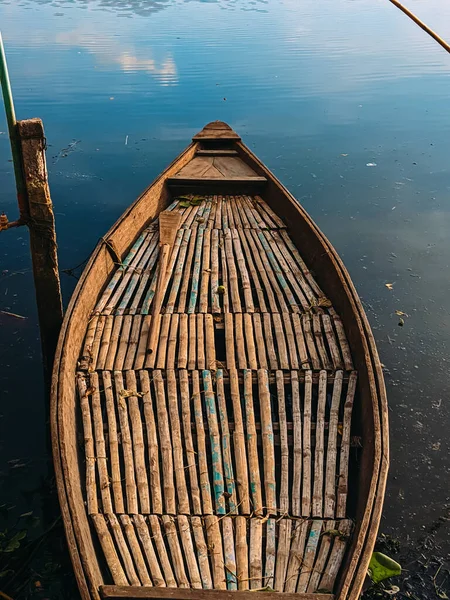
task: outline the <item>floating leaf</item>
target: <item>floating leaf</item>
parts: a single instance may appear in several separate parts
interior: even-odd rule
[[[398,323],[398,326],[402,326],[400,327],[404,326],[405,321],[403,320],[405,319],[401,318],[400,319]]]
[[[398,593],[400,590],[401,589],[397,586],[392,586],[392,588],[390,589],[385,589],[384,592],[390,595],[394,595]]]
[[[390,577],[400,575],[401,573],[401,565],[389,557],[379,552],[374,552],[372,555],[369,566],[369,575],[374,583],[378,583]]]
[[[23,531],[19,531],[11,538],[6,546],[3,551],[7,553],[13,552],[13,551],[17,550],[20,546],[20,541],[26,537],[27,533],[25,530],[21,530]]]
[[[404,316],[408,317],[408,314],[402,311],[398,310],[396,310],[395,313],[396,315],[401,317]]]
[[[389,290],[393,290],[393,283],[386,283],[385,285]]]

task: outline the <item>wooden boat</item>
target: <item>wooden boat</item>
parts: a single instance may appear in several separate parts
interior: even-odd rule
[[[264,590],[268,600],[281,594],[309,600],[358,599],[367,570],[380,520],[388,466],[387,405],[381,365],[364,310],[348,274],[332,246],[294,198],[225,123],[210,123],[124,214],[96,247],[73,295],[65,317],[54,366],[52,397],[52,438],[58,490],[68,544],[82,598],[180,598],[193,600],[238,597],[248,600],[254,590]],[[173,241],[160,245],[160,224],[174,213]]]

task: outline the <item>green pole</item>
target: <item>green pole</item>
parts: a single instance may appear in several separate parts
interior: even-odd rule
[[[22,167],[22,162],[21,145],[17,129],[17,124],[14,107],[5,53],[2,36],[0,31],[0,78],[5,108],[14,167],[16,186],[20,215],[19,221],[25,223],[28,217],[29,211],[28,212],[26,185]]]

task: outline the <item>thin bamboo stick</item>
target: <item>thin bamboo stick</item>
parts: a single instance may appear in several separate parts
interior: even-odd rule
[[[150,488],[150,494],[152,509],[152,513],[161,514],[163,509],[162,500],[161,484],[159,462],[159,447],[151,392],[149,375],[147,371],[140,371],[139,374],[143,404],[143,409],[146,427],[147,436]]]
[[[326,397],[327,375],[325,370],[320,371],[319,382],[318,401],[316,425],[316,442],[314,466],[314,480],[312,504],[312,515],[315,517],[321,517],[323,513],[323,478],[324,456],[324,427],[325,415]]]
[[[197,440],[197,456],[199,472],[200,487],[202,495],[203,510],[203,514],[211,514],[213,513],[211,492],[208,469],[204,428],[203,419],[203,414],[200,390],[199,377],[198,371],[193,371],[192,376],[192,384],[193,392],[192,397],[194,412],[196,426]]]
[[[266,538],[265,561],[264,579],[263,584],[264,587],[268,586],[274,588],[275,569],[276,551],[276,520],[273,518],[269,518],[266,523]]]
[[[172,562],[174,569],[176,579],[179,587],[184,588],[190,587],[188,579],[185,570],[183,556],[178,538],[176,527],[174,522],[175,518],[168,515],[162,515],[162,521],[170,550]]]
[[[226,356],[227,369],[232,369],[236,368],[235,359],[234,330],[233,313],[226,312],[224,316],[225,320],[225,334]]]
[[[263,321],[264,333],[266,340],[267,348],[267,352],[269,361],[270,369],[274,370],[278,369],[278,364],[276,354],[274,341],[272,331],[272,326],[271,317],[270,313],[263,313]]]
[[[200,491],[198,483],[196,460],[196,454],[194,447],[192,436],[191,417],[191,406],[189,389],[188,374],[186,370],[181,370],[177,373],[180,384],[181,414],[183,429],[183,436],[185,447],[187,467],[190,485],[190,494],[194,514],[201,514],[201,508]]]
[[[140,505],[140,512],[146,514],[150,513],[150,509],[149,490],[145,460],[145,452],[141,414],[137,395],[130,395],[128,399],[129,415],[131,423],[135,469]],[[137,394],[137,385],[135,371],[126,371],[126,382],[128,390]]]
[[[236,467],[236,482],[238,491],[240,514],[250,514],[250,502],[248,480],[248,470],[244,429],[237,371],[234,369],[229,370],[230,392],[233,408],[233,415],[235,427],[233,438],[234,456]]]
[[[213,587],[211,572],[209,562],[207,545],[205,540],[202,522],[201,518],[197,516],[191,516],[191,523],[195,541],[202,585],[204,589],[212,589]]]
[[[258,369],[258,363],[256,353],[256,349],[254,337],[253,326],[253,322],[252,315],[248,313],[244,313],[243,318],[246,346],[247,350],[248,362],[250,369]]]
[[[157,349],[157,358],[155,362],[155,367],[158,369],[166,369],[166,355],[169,333],[170,326],[171,314],[163,314],[160,319],[161,323],[160,330],[157,342],[155,342],[154,352],[156,353],[156,347]]]
[[[179,369],[187,369],[188,351],[188,314],[182,313],[179,317],[179,337],[178,360],[177,365]]]
[[[202,584],[199,570],[192,540],[189,521],[185,515],[178,515],[177,519],[179,531],[184,553],[184,557],[186,562],[189,574],[190,582],[192,588],[200,589],[202,588]]]
[[[171,563],[167,551],[161,531],[160,519],[155,515],[150,515],[149,519],[152,535],[152,540],[155,544],[156,548],[156,553],[162,568],[167,587],[172,588],[172,587],[176,588],[177,586]]]
[[[247,362],[246,358],[244,337],[243,326],[243,313],[235,313],[234,318],[234,325],[236,340],[237,360],[239,369],[243,369],[247,368]]]
[[[200,276],[202,255],[203,240],[205,229],[200,227],[197,234],[197,241],[195,251],[191,284],[191,292],[187,312],[190,313],[194,313],[197,303],[198,292]]]
[[[161,319],[159,314],[157,317],[154,313],[151,317],[150,325],[148,335],[146,353],[145,368],[149,369],[153,369],[155,367],[156,359],[158,351],[159,338],[159,334],[161,327]],[[155,339],[153,341],[154,347],[152,350],[149,345],[150,341],[150,335]],[[153,327],[153,322],[156,316],[157,322]],[[154,327],[157,329],[152,329]]]
[[[216,369],[216,357],[215,344],[214,327],[214,323],[213,316],[207,313],[204,315],[205,333],[206,361],[206,365],[205,365],[208,370],[215,371]]]
[[[269,280],[277,297],[279,306],[281,312],[289,312],[289,311],[283,291],[285,290],[288,301],[291,305],[292,310],[298,310],[296,303],[291,291],[283,277],[275,259],[269,248],[266,249],[262,240],[259,236],[261,235],[266,243],[265,239],[261,232],[258,232],[254,229],[249,231],[249,235],[252,235],[260,256],[261,261],[266,272]],[[272,312],[279,312],[277,310]],[[265,245],[267,247],[267,242]]]
[[[244,229],[247,229],[251,227],[249,220],[246,213],[246,204],[244,201],[242,196],[238,196],[237,198],[236,196],[236,204],[243,226]]]
[[[179,314],[173,314],[171,317],[171,322],[167,348],[166,365],[166,369],[175,369],[175,357],[176,353],[177,339],[179,319]]]
[[[242,240],[245,238],[251,251],[251,255],[253,256],[260,278],[263,284],[265,293],[266,293],[270,308],[270,313],[276,313],[279,311],[268,275],[267,276],[266,266],[263,262],[259,251],[254,240],[251,229],[248,229],[243,232]]]
[[[211,251],[211,232],[209,229],[204,232],[203,251],[203,258],[201,268],[201,279],[199,299],[199,312],[204,313],[208,313],[208,293],[211,269],[210,267]]]
[[[294,334],[290,317],[290,313],[282,313],[284,328],[286,333],[286,337],[289,350],[290,360],[290,364],[292,369],[298,369],[299,367],[297,356],[296,345]]]
[[[101,342],[103,332],[105,324],[106,316],[100,316],[98,319],[97,325],[91,351],[91,361],[89,370],[91,371],[97,368],[97,364],[98,358]]]
[[[217,229],[213,229],[211,237],[211,287],[212,309],[212,313],[220,313],[220,302],[218,289],[219,287],[219,260],[218,245],[219,241],[218,235],[219,233]]]
[[[319,520],[315,520],[311,523],[311,527],[303,558],[300,574],[297,587],[297,593],[305,593],[310,579],[313,568],[317,550],[317,548],[320,537],[323,521]]]
[[[289,362],[283,327],[281,317],[279,314],[275,313],[272,316],[274,326],[279,362],[281,369],[286,370],[290,368]]]
[[[243,227],[241,217],[238,210],[236,202],[236,198],[232,195],[230,198],[230,204],[232,211],[236,229],[242,229]]]
[[[337,316],[334,316],[333,319],[334,324],[337,334],[343,358],[346,371],[351,371],[354,369],[350,350],[341,319]]]
[[[337,371],[335,375],[329,421],[328,445],[326,455],[325,484],[324,509],[324,518],[331,518],[335,516],[336,494],[336,473],[337,451],[338,422],[343,379],[343,371]]]
[[[126,353],[128,348],[132,322],[133,317],[131,315],[127,315],[123,317],[123,323],[122,327],[118,346],[117,351],[114,362],[114,370],[122,370],[125,358]]]
[[[251,222],[255,229],[266,229],[267,227],[265,222],[261,218],[258,212],[254,207],[254,205],[252,197],[244,196],[244,200],[247,204],[247,213]]]
[[[258,369],[258,386],[260,407],[261,429],[261,433],[263,449],[264,477],[265,501],[265,507],[269,514],[277,514],[276,488],[275,465],[275,452],[273,431],[272,418],[272,411],[269,386],[268,375],[266,369]]]
[[[215,225],[215,229],[218,230],[222,229],[222,196],[219,195],[217,198],[216,214]]]
[[[137,574],[135,568],[129,549],[126,542],[120,525],[115,514],[109,514],[107,516],[112,532],[126,571],[127,577],[131,585],[137,586],[142,585]]]
[[[99,350],[96,367],[100,371],[104,369],[104,367],[108,351],[108,349],[111,337],[114,320],[114,316],[110,315],[106,317],[106,318]]]
[[[299,517],[301,513],[301,489],[302,467],[302,428],[300,404],[300,395],[298,377],[298,371],[291,371],[292,401],[293,431],[293,476],[292,499],[292,514]]]
[[[196,361],[197,353],[197,340],[196,327],[197,323],[195,314],[188,315],[189,319],[189,332],[188,355],[188,370],[192,370],[196,368],[197,364],[197,359]]]
[[[283,592],[285,583],[291,539],[291,531],[292,523],[291,519],[282,519],[279,522],[278,547],[277,551],[275,571],[275,584],[274,589],[279,592]]]
[[[336,517],[341,518],[345,517],[348,489],[348,472],[350,444],[351,422],[351,417],[357,381],[357,372],[353,371],[350,375],[344,409],[342,437],[339,470],[339,475],[337,495]]]
[[[226,207],[228,216],[228,220],[230,229],[234,229],[235,228],[235,224],[233,212],[231,206],[231,200],[229,196],[226,196]]]
[[[115,392],[116,402],[119,418],[122,450],[125,474],[125,482],[127,502],[127,512],[132,514],[139,513],[137,494],[133,453],[133,446],[130,432],[128,410],[122,372],[114,371]]]
[[[174,370],[166,370],[167,390],[167,397],[170,420],[170,424],[172,444],[174,470],[177,494],[177,513],[186,514],[190,513],[188,492],[186,484],[185,471],[185,467],[183,459],[183,451],[181,437],[181,430],[179,416],[178,398],[176,378]]]
[[[140,581],[143,586],[152,586],[153,584],[146,566],[144,558],[132,523],[129,516],[125,514],[120,516],[120,520],[126,536],[134,563],[138,573]]]
[[[285,592],[290,593],[294,593],[296,590],[299,574],[303,559],[303,555],[307,532],[308,526],[308,521],[304,520],[305,521],[296,521],[294,525],[294,532],[292,536],[289,558],[284,589]]]
[[[172,283],[166,307],[166,313],[173,313],[183,275],[184,273],[184,268],[189,242],[192,234],[192,230],[186,229],[183,234],[183,238],[181,243],[176,265],[172,281]]]
[[[108,352],[106,357],[105,366],[105,371],[111,371],[113,370],[116,353],[123,321],[123,316],[114,317],[114,322],[110,340]]]
[[[227,513],[232,514],[237,512],[236,508],[237,504],[235,484],[233,469],[231,449],[231,442],[228,419],[225,393],[223,381],[223,370],[219,369],[216,374],[216,388],[218,411],[220,423],[223,460],[224,477],[229,509]]]
[[[236,559],[234,541],[233,520],[229,517],[225,516],[221,521],[222,527],[222,533],[224,545],[224,561],[226,573],[227,589],[230,590],[237,590],[237,574]]]
[[[252,493],[253,507],[253,512],[257,515],[262,515],[262,504],[261,483],[259,469],[257,442],[257,435],[256,431],[252,390],[252,372],[249,370],[243,370],[244,386],[244,399],[246,420],[247,440],[248,461],[250,480],[250,488]]]
[[[238,231],[237,233],[239,237],[240,242],[250,274],[250,284],[256,292],[258,299],[259,310],[263,313],[267,311],[264,294],[260,281],[249,246],[247,239],[243,231]]]
[[[219,231],[219,246],[221,258],[222,278],[222,283],[223,291],[222,296],[223,312],[230,312],[230,292],[228,276],[228,268],[226,252],[225,245],[224,234],[225,230]]]
[[[235,253],[241,279],[240,286],[243,290],[246,312],[254,312],[255,309],[251,289],[251,284],[242,248],[237,230],[232,230],[231,234]]]
[[[311,575],[307,587],[307,593],[315,593],[319,588],[319,584],[325,565],[327,561],[331,545],[333,541],[334,537],[330,532],[335,529],[335,521],[323,521],[323,532],[320,538],[320,543],[316,559],[312,569]]]
[[[322,291],[312,276],[309,270],[300,255],[298,250],[290,238],[286,230],[280,230],[280,234],[282,237],[287,247],[297,262],[305,278],[308,282],[317,297],[323,297],[324,295]]]
[[[119,456],[119,448],[116,415],[115,405],[110,372],[103,372],[102,376],[108,425],[109,450],[111,470],[111,484],[113,493],[115,513],[121,513],[125,512],[123,499],[122,486],[122,480]]]
[[[321,591],[331,593],[333,590],[336,578],[344,556],[351,530],[351,520],[344,520],[339,523],[340,535],[334,537],[334,542],[323,574],[321,578],[319,586]]]
[[[311,512],[311,431],[312,405],[312,372],[309,370],[305,372],[304,410],[303,417],[303,473],[302,496],[302,516],[310,516]]]
[[[325,334],[330,352],[333,364],[333,369],[336,370],[344,368],[343,362],[340,354],[339,349],[333,329],[330,316],[325,314],[324,313],[321,317]]]
[[[250,589],[260,589],[262,586],[262,520],[258,518],[250,518],[250,525],[249,565],[250,577]]]
[[[106,449],[104,435],[104,430],[100,396],[99,387],[99,380],[97,372],[90,374],[90,381],[92,393],[92,413],[95,439],[96,459],[98,471],[99,484],[102,501],[102,508],[103,512],[112,513],[113,511],[110,489],[110,482],[108,473]]]
[[[300,363],[300,368],[304,369],[308,369],[310,366],[304,337],[300,318],[298,314],[293,313],[292,315],[293,329],[294,335],[297,343],[299,363]]]
[[[153,582],[156,587],[167,587],[159,565],[158,560],[148,528],[147,524],[143,515],[138,514],[133,516],[133,521],[147,561]]]
[[[226,197],[222,197],[221,207],[222,211],[222,230],[229,229],[228,214],[226,203]]]
[[[314,341],[314,339],[311,328],[311,321],[309,315],[302,315],[302,323],[308,349],[309,355],[311,360],[312,368],[315,370],[319,370],[321,367]]]
[[[215,589],[226,589],[226,582],[224,564],[224,559],[222,547],[222,541],[217,515],[207,515],[205,518],[206,530],[211,561],[214,586]]]
[[[247,536],[247,519],[241,515],[235,518],[236,536],[236,570],[238,585],[238,589],[241,591],[249,589],[248,553]]]
[[[207,227],[209,230],[213,230],[215,225],[216,214],[217,208],[217,196],[215,195],[211,197],[211,210],[208,219]]]
[[[164,500],[165,511],[169,514],[176,514],[176,509],[174,479],[174,472],[171,437],[167,409],[164,386],[161,371],[155,370],[153,373],[153,380],[155,388],[158,427],[159,431],[159,442],[161,458],[163,480]]]
[[[256,205],[264,210],[271,219],[275,222],[275,226],[281,229],[287,227],[281,219],[270,207],[260,196],[255,196],[254,199],[257,204]]]
[[[77,373],[77,382],[83,425],[84,440],[86,463],[86,490],[88,514],[93,514],[98,513],[97,488],[96,481],[96,471],[95,464],[96,460],[92,427],[91,410],[89,400],[89,396],[92,392],[92,388],[88,388],[85,375],[82,373]]]
[[[140,334],[140,337],[136,355],[134,365],[134,369],[138,370],[143,368],[146,356],[147,348],[147,344],[148,334],[150,327],[151,317],[152,316],[148,315],[143,316],[142,327]]]
[[[203,387],[205,404],[209,430],[213,479],[213,487],[216,510],[217,514],[225,514],[226,510],[225,507],[224,488],[223,469],[221,449],[221,437],[219,431],[215,401],[215,397],[212,385],[211,376],[210,372],[205,370],[203,373]]]
[[[205,369],[205,346],[204,323],[204,316],[201,312],[196,315],[197,319],[197,369]]]
[[[330,361],[325,347],[323,335],[321,327],[321,321],[319,313],[312,316],[313,322],[313,328],[316,344],[318,349],[322,364],[322,368],[329,370],[333,369]]]
[[[281,455],[280,495],[279,499],[280,509],[282,515],[286,515],[289,511],[289,454],[286,411],[284,381],[283,371],[278,370],[275,375],[276,379],[280,433]]]
[[[178,306],[177,313],[185,313],[187,294],[191,272],[192,259],[194,254],[195,246],[196,248],[197,236],[198,230],[193,230],[190,237],[189,245],[185,262],[182,274],[182,282],[179,295]]]
[[[132,326],[131,333],[129,338],[128,347],[126,354],[125,359],[123,366],[124,370],[129,370],[133,368],[136,353],[140,337],[140,333],[142,320],[142,315],[137,315],[132,317]]]
[[[263,369],[267,369],[268,367],[266,351],[265,344],[265,337],[263,333],[261,322],[261,317],[259,313],[253,313],[253,322],[257,347],[258,351],[259,367]]]
[[[91,515],[102,549],[104,555],[115,585],[122,586],[126,586],[130,584],[123,569],[112,538],[107,526],[103,515],[98,513]]]

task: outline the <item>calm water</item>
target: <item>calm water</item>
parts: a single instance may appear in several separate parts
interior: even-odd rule
[[[151,180],[178,154],[197,130],[213,119],[227,120],[303,204],[341,254],[365,304],[386,370],[390,409],[392,463],[382,530],[416,538],[442,511],[449,498],[449,371],[450,143],[450,56],[385,0],[211,0],[207,1],[97,0],[0,0],[0,24],[5,40],[18,118],[42,117],[46,128],[52,195],[56,213],[61,269],[73,267],[85,259],[98,239]],[[19,229],[0,234],[0,309],[26,316],[25,321],[0,315],[1,452],[2,502],[11,502],[19,513],[39,505],[39,496],[30,499],[47,469],[45,406],[40,369],[38,336],[26,230]],[[16,215],[14,186],[4,114],[0,109],[0,206],[12,220]],[[450,40],[450,4],[445,0],[408,0],[408,6]],[[63,274],[64,299],[67,304],[76,280]],[[396,309],[406,313],[404,327],[399,327]]]

